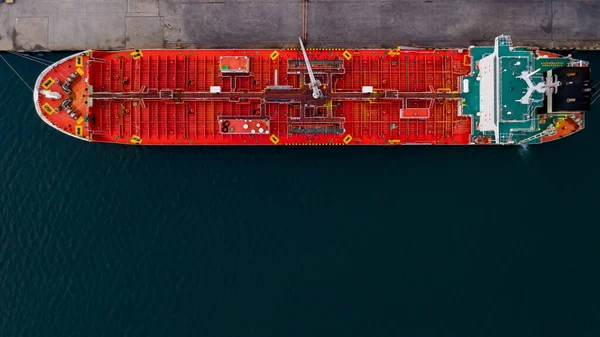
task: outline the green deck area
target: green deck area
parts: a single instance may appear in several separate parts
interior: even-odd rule
[[[544,130],[550,124],[552,119],[544,119],[541,124],[536,113],[536,109],[543,106],[545,93],[533,90],[529,98],[525,97],[529,87],[524,77],[528,77],[534,87],[544,80],[543,74],[552,69],[565,66],[570,62],[570,58],[538,58],[534,50],[527,47],[513,47],[508,35],[497,38],[495,47],[470,47],[472,76],[464,77],[461,85],[463,101],[463,114],[472,116],[474,134],[472,139],[473,143],[480,137],[491,137],[496,144],[496,138],[498,143],[518,143],[526,139],[531,139],[524,143],[540,143],[540,138],[534,137]],[[478,127],[482,116],[480,103],[482,99],[494,99],[493,106],[493,120],[498,129],[491,131],[479,131]],[[484,58],[494,66],[494,72],[481,73],[478,64]],[[488,76],[487,88],[481,87],[485,76]],[[491,111],[488,104],[487,112]]]

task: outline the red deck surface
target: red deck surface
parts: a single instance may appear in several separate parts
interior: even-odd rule
[[[319,144],[378,145],[413,143],[446,144],[467,144],[471,133],[470,118],[457,115],[460,100],[458,76],[468,74],[469,66],[465,63],[467,51],[447,50],[394,51],[384,50],[307,50],[316,76],[323,83],[324,99],[314,100],[309,89],[301,52],[297,50],[141,50],[141,56],[132,51],[111,52],[91,51],[84,55],[80,67],[84,74],[73,82],[71,98],[80,124],[63,110],[43,115],[49,122],[68,132],[96,142],[135,143],[163,145],[275,145]],[[222,115],[234,120],[269,120],[269,133],[244,133],[236,123],[235,133],[224,133],[219,119]],[[249,56],[250,68],[248,73],[221,73],[221,56]],[[52,68],[44,78],[53,78],[62,81],[78,68],[74,57]],[[62,102],[39,95],[40,107],[46,103],[55,108]],[[58,84],[52,84],[49,90],[64,94]],[[362,93],[362,86],[373,86],[373,93]],[[221,93],[210,93],[210,87],[221,86]]]

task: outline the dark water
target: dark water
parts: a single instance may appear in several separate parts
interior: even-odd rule
[[[600,102],[587,117],[587,129],[575,136],[541,146],[484,148],[464,147],[339,148],[326,147],[288,148],[158,148],[89,144],[67,137],[41,122],[33,109],[30,91],[0,62],[0,156],[0,336],[416,336],[600,336],[599,246],[600,230],[598,223]],[[4,55],[31,85],[43,66],[8,55]],[[45,58],[58,60],[60,53]]]

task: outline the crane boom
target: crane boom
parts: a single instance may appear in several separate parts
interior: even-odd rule
[[[306,64],[308,75],[309,73],[310,81],[309,88],[311,88],[313,92],[313,97],[316,99],[321,98],[323,95],[319,87],[321,85],[320,81],[316,80],[316,79],[313,72],[304,46],[301,38],[299,38],[299,40],[303,55]]]

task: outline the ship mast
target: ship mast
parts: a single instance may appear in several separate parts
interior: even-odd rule
[[[317,80],[316,79],[313,72],[304,46],[302,40],[302,38],[299,38],[300,45],[302,50],[304,59],[311,82],[310,81],[309,87],[313,92],[313,98],[318,99],[324,96],[320,88],[321,82]]]

